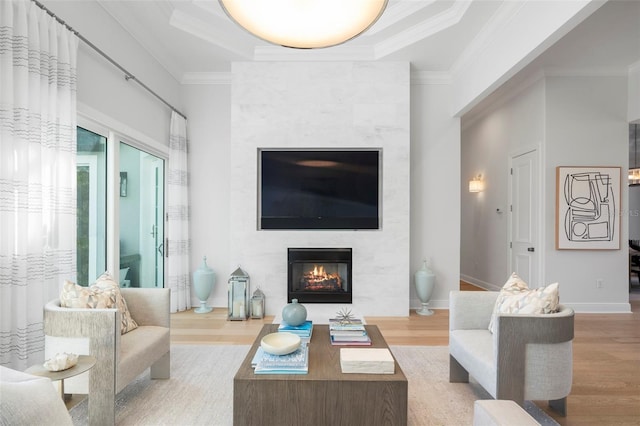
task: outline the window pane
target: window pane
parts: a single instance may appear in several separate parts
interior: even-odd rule
[[[107,141],[105,137],[82,128],[78,127],[77,132],[77,276],[78,284],[85,286],[91,283],[106,270],[106,145]]]

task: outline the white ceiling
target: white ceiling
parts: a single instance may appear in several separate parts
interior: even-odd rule
[[[461,58],[467,56],[484,34],[507,21],[519,8],[520,0],[390,0],[385,13],[366,33],[342,45],[324,49],[300,50],[271,45],[251,35],[239,27],[227,17],[216,0],[95,0],[112,16],[180,82],[200,73],[217,73],[230,71],[230,62],[269,60],[287,61],[344,60],[369,60],[410,61],[412,70],[433,73],[447,73],[461,64]],[[537,59],[534,63],[535,67],[574,69],[625,69],[640,59],[640,0],[611,0]]]

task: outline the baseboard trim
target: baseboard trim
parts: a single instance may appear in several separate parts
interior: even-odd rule
[[[463,281],[467,282],[471,284],[489,291],[498,291],[502,288],[501,287],[475,278],[470,276],[465,275],[461,275],[460,278]]]

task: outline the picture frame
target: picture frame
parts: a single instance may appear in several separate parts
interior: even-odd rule
[[[593,166],[557,166],[556,171],[556,250],[619,250],[621,241],[620,230],[621,186],[621,167]]]

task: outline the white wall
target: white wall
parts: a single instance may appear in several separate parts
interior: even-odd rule
[[[207,264],[214,270],[216,282],[209,298],[210,307],[227,307],[227,281],[233,270],[229,268],[232,263],[229,254],[230,232],[230,161],[231,89],[229,77],[228,84],[204,85],[185,85],[183,88],[189,127],[188,128],[189,147],[188,160],[190,171],[191,237],[192,241],[191,258],[191,271],[195,271],[202,262],[203,255],[207,257]],[[192,305],[199,306],[198,300],[192,291]]]
[[[411,292],[411,308],[420,307],[413,282],[413,275],[422,265],[424,259],[428,260],[430,267],[436,275],[436,284],[429,306],[436,308],[448,308],[449,291],[459,289],[460,269],[460,198],[459,194],[460,180],[460,119],[451,116],[451,85],[445,84],[413,82],[411,89],[411,220],[410,224],[411,242],[410,248]]]
[[[126,81],[123,73],[87,45],[79,41],[77,93],[78,110],[88,116],[103,121],[101,117],[106,116],[145,135],[157,143],[168,145],[169,126],[171,110],[132,80]],[[100,49],[158,94],[179,109],[182,105],[179,83],[110,16],[97,2],[44,0],[43,4]]]
[[[362,315],[404,316],[409,312],[409,206],[410,162],[409,116],[410,76],[408,63],[384,62],[269,63],[236,63],[232,64],[231,123],[230,262],[229,269],[239,264],[251,276],[252,290],[259,286],[271,302],[265,306],[267,314],[278,314],[287,300],[287,247],[349,247],[353,249],[352,309]],[[268,147],[292,148],[369,147],[382,148],[382,226],[380,230],[340,231],[257,231],[257,149]],[[325,318],[335,313],[342,306],[329,304],[315,304],[306,308],[316,315],[320,310]]]
[[[632,65],[629,70],[628,87],[628,121],[633,122],[640,123],[640,61]]]
[[[505,215],[495,215],[495,207],[507,201],[507,170],[509,153],[528,146],[540,145],[542,164],[542,216],[543,233],[540,251],[543,273],[540,285],[559,282],[562,302],[584,312],[629,312],[627,258],[626,248],[628,216],[621,214],[621,250],[605,251],[555,250],[555,170],[557,166],[578,165],[620,166],[624,171],[628,160],[627,77],[570,77],[555,76],[542,78],[525,89],[505,95],[464,125],[462,136],[462,170],[472,175],[478,172],[486,173],[486,191],[480,194],[470,194],[462,190],[461,270],[463,278],[487,288],[501,287],[510,272],[507,265],[508,223]],[[622,186],[622,213],[627,211],[628,187]],[[596,279],[603,279],[603,288],[596,288]],[[463,180],[470,177],[463,174]]]
[[[448,292],[459,287],[460,157],[459,119],[450,115],[451,85],[433,84],[415,79],[410,88],[411,123],[410,128],[410,250],[408,272],[397,281],[411,307],[415,308],[420,305],[413,286],[413,273],[421,267],[423,258],[428,259],[436,275],[436,287],[430,305],[439,308],[448,308]],[[232,204],[230,200],[231,92],[230,80],[228,85],[184,85],[186,112],[189,117],[189,161],[191,169],[192,271],[198,267],[204,254],[208,257],[208,263],[216,273],[217,282],[209,300],[211,307],[227,307],[227,279],[237,265],[237,261],[230,256]],[[274,312],[280,310],[284,302],[284,295],[267,294],[267,308]],[[247,271],[251,274],[253,286],[264,285],[255,269],[247,267]],[[250,176],[250,189],[255,187],[255,178]],[[384,288],[386,283],[377,281],[374,286]],[[247,167],[253,166],[254,160],[246,160]],[[255,220],[251,218],[251,225],[255,228]]]
[[[576,309],[584,311],[625,312],[630,311],[628,288],[628,216],[621,213],[621,250],[597,251],[555,250],[555,203],[553,199],[556,190],[555,171],[557,166],[577,165],[618,166],[624,171],[628,164],[627,77],[548,77],[546,83],[546,104],[545,119],[546,159],[544,181],[547,202],[544,214],[546,243],[545,250],[546,282],[560,282],[561,298]],[[628,208],[628,187],[622,184],[621,211],[626,212]],[[603,288],[596,288],[596,279],[603,279]]]
[[[538,79],[527,86],[496,98],[483,110],[482,114],[463,121],[462,138],[462,180],[460,188],[461,200],[461,237],[460,241],[461,261],[461,276],[465,280],[489,289],[496,289],[502,286],[511,272],[508,262],[509,227],[508,206],[509,159],[512,154],[530,148],[539,149],[544,139],[544,79]],[[478,193],[468,193],[468,180],[481,173],[485,184],[485,191]],[[500,214],[495,211],[499,208],[505,212]],[[538,287],[539,283],[529,283]]]

